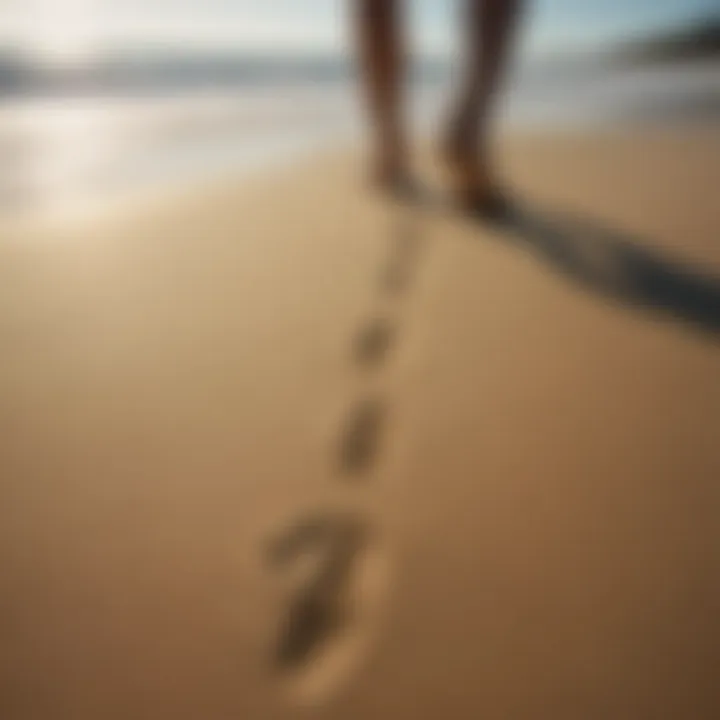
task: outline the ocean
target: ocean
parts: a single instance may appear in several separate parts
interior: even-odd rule
[[[233,68],[204,67],[201,72],[165,64],[163,71],[151,76],[141,72],[86,73],[82,78],[51,78],[0,85],[0,214],[35,216],[98,204],[110,199],[149,190],[167,192],[226,176],[239,179],[264,168],[291,163],[315,152],[356,142],[365,132],[364,112],[356,84],[344,68],[324,65],[311,68],[273,67],[271,72],[239,72]],[[506,131],[576,131],[621,124],[652,124],[720,118],[720,63],[716,60],[670,65],[623,66],[588,62],[524,68],[515,74],[500,108],[498,122]],[[410,85],[408,114],[415,134],[423,137],[440,124],[454,85],[451,71],[416,72]]]

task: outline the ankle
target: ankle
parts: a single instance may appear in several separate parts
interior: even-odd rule
[[[405,172],[407,165],[407,153],[403,144],[400,141],[382,142],[376,153],[375,166],[377,172],[381,175],[397,175]]]

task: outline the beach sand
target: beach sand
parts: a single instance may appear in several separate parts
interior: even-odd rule
[[[507,228],[484,225],[438,201],[391,203],[363,188],[359,153],[333,155],[238,186],[232,183],[80,226],[4,238],[0,244],[0,624],[0,715],[6,720],[215,720],[295,717],[445,719],[716,718],[720,709],[720,348],[720,212],[720,132],[717,127],[690,126],[506,139],[502,166],[526,207]]]

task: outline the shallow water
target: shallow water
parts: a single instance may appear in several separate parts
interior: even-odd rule
[[[312,151],[354,141],[363,131],[363,114],[353,84],[332,77],[325,82],[249,83],[239,86],[186,90],[154,88],[151,92],[114,94],[98,90],[92,93],[6,98],[0,106],[0,204],[3,214],[38,214],[101,202],[107,198],[152,188],[161,190],[202,182],[223,174],[238,176],[275,163],[288,163]],[[651,123],[714,118],[720,116],[720,66],[717,61],[684,65],[611,70],[597,66],[526,70],[517,77],[503,104],[501,122],[507,129],[568,130],[620,123]],[[447,79],[416,81],[411,97],[411,117],[417,133],[424,133],[439,123],[453,83]]]

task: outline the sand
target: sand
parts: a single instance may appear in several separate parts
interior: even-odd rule
[[[357,154],[331,156],[239,186],[231,184],[102,220],[0,241],[0,715],[6,720],[223,720],[231,718],[454,719],[715,718],[720,708],[720,522],[720,213],[720,131],[708,126],[507,139],[502,162],[525,207],[510,227],[491,227],[458,214],[440,200],[409,205],[384,201],[363,189]]]

